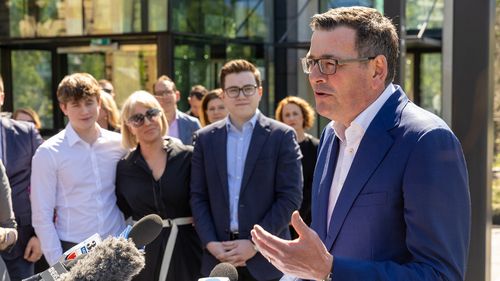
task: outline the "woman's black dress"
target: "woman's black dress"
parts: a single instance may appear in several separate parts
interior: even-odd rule
[[[117,203],[126,217],[131,216],[136,221],[149,214],[158,214],[164,219],[172,219],[184,217],[192,217],[189,201],[189,190],[192,148],[167,138],[164,142],[164,148],[167,152],[167,163],[165,171],[159,180],[155,180],[150,169],[140,152],[140,146],[118,162],[117,170],[116,185]],[[172,281],[187,280],[185,281],[198,280],[201,276],[200,271],[202,250],[200,241],[192,224],[180,226],[172,256],[166,280]],[[132,280],[157,281],[159,276],[164,252],[171,228],[163,228],[159,237],[146,247],[146,267]]]
[[[303,184],[303,200],[299,212],[304,221],[307,225],[311,225],[311,199],[312,185],[314,170],[316,163],[317,155],[317,151],[319,144],[319,140],[316,138],[306,133],[305,139],[299,143],[300,149],[303,156],[302,160],[303,176],[304,183]],[[290,227],[292,238],[297,238],[298,236],[292,227]]]

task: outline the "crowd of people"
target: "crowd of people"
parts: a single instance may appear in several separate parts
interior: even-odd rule
[[[315,121],[315,111],[307,101],[297,96],[289,96],[279,102],[273,120],[258,109],[263,94],[261,74],[255,65],[244,59],[229,60],[220,70],[220,87],[209,91],[202,85],[193,86],[187,98],[191,108],[184,114],[176,106],[182,95],[170,77],[163,75],[156,80],[152,92],[142,90],[131,93],[119,110],[114,98],[116,94],[110,81],[97,79],[86,73],[74,73],[63,78],[57,89],[58,105],[69,121],[64,129],[44,142],[39,133],[40,119],[32,109],[19,109],[9,118],[0,118],[0,249],[12,281],[21,280],[35,274],[34,264],[43,256],[50,265],[56,263],[64,252],[95,233],[103,237],[120,233],[126,226],[149,214],[158,214],[163,220],[163,229],[158,237],[145,247],[145,268],[132,280],[197,280],[208,275],[217,263],[226,262],[236,267],[240,281],[280,280],[284,275],[287,280],[406,280],[464,280],[470,225],[470,203],[465,162],[459,142],[443,121],[411,103],[400,87],[392,83],[398,50],[398,38],[392,23],[373,8],[350,7],[334,9],[313,17],[311,47],[302,64],[313,89],[318,113],[332,121],[325,127],[320,140],[307,133]],[[0,104],[4,101],[3,83],[0,77]]]

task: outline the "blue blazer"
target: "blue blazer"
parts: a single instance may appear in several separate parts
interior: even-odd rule
[[[24,251],[29,239],[35,234],[31,224],[31,207],[29,194],[32,158],[37,148],[43,141],[39,133],[31,123],[20,121],[16,121],[6,117],[0,117],[1,142],[2,158],[5,167],[12,191],[11,195],[14,213],[18,228],[18,240],[16,244],[10,252],[3,252],[2,256],[9,268],[12,279],[21,278],[26,278],[34,274],[30,268],[25,265],[32,264],[23,259]],[[16,267],[15,271],[12,266]]]
[[[259,224],[268,231],[282,238],[289,239],[290,235],[288,227],[291,213],[299,208],[302,198],[302,188],[301,153],[292,128],[276,121],[266,117],[259,113],[252,135],[246,159],[239,200],[239,233],[241,239],[251,239],[250,231],[255,224]],[[227,167],[234,163],[227,163],[227,132],[225,118],[202,129],[195,133],[195,144],[192,159],[191,188],[191,205],[196,229],[205,248],[210,241],[229,241],[230,222]],[[264,258],[258,252],[254,257],[247,261],[247,268],[257,280],[267,280],[279,278],[282,274]],[[202,260],[202,274],[206,276],[219,261],[205,249]]]
[[[182,112],[177,110],[177,118],[179,134],[179,138],[182,142],[184,144],[188,145],[192,145],[193,141],[193,136],[194,132],[201,128],[201,126],[198,119]]]
[[[322,135],[313,185],[312,228],[316,231],[330,253],[334,256],[333,277],[334,281],[403,280],[464,280],[469,244],[470,220],[470,199],[466,166],[460,143],[445,123],[436,116],[410,102],[398,85],[397,90],[386,102],[372,121],[361,142],[335,207],[327,230],[327,210],[330,188],[338,150],[338,141],[330,123],[325,129]],[[332,154],[328,158],[328,150],[332,145]]]

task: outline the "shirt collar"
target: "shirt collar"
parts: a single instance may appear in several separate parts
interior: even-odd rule
[[[255,113],[250,120],[249,120],[242,125],[242,128],[249,125],[253,129],[255,126],[258,116],[260,113],[259,108],[258,110],[257,108]],[[233,130],[239,131],[235,125],[233,124],[232,123],[229,117],[229,115],[227,115],[226,120],[226,127],[228,131]]]
[[[69,121],[65,128],[66,131],[65,134],[66,137],[70,146],[72,146],[78,142],[84,142],[79,136],[76,132],[72,127],[70,122]],[[101,137],[103,132],[101,131],[105,129],[103,129],[97,124],[96,123],[97,129],[98,127],[99,133],[98,138]]]
[[[374,118],[384,104],[389,98],[396,90],[396,89],[391,82],[385,89],[379,97],[356,117],[351,123],[349,127],[346,127],[342,124],[338,122],[333,121],[332,126],[336,135],[340,140],[345,141],[345,137],[347,129],[351,128],[364,133],[368,128]]]

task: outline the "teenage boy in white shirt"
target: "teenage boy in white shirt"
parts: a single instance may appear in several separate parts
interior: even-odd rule
[[[65,77],[58,86],[57,96],[61,109],[69,121],[65,129],[49,139],[39,147],[32,161],[31,189],[32,219],[35,231],[41,242],[42,250],[49,264],[54,264],[66,250],[97,232],[102,238],[119,233],[125,226],[123,216],[116,204],[115,185],[116,165],[126,152],[121,146],[121,136],[117,133],[100,128],[96,122],[100,107],[99,83],[88,73],[75,73]]]

